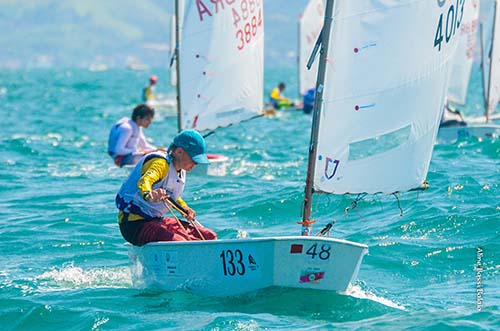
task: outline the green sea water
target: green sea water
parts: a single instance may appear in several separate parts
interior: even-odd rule
[[[0,107],[2,122],[0,137],[0,321],[2,330],[402,330],[500,330],[500,140],[463,139],[454,144],[436,145],[428,174],[430,188],[425,192],[400,194],[399,199],[402,213],[394,196],[369,196],[346,215],[344,210],[351,205],[352,197],[321,195],[314,198],[313,213],[320,226],[335,219],[333,234],[337,237],[367,244],[369,248],[352,291],[347,295],[299,290],[270,289],[231,298],[204,298],[187,293],[137,290],[132,285],[127,251],[116,222],[115,195],[129,170],[116,168],[106,152],[109,129],[116,120],[131,113],[150,72],[138,72],[116,69],[93,73],[84,69],[36,69],[0,72]],[[272,118],[259,118],[219,130],[207,138],[209,152],[226,154],[230,159],[225,177],[189,175],[184,197],[197,212],[201,222],[217,231],[220,238],[235,238],[239,231],[246,231],[250,237],[299,234],[300,207],[303,197],[311,118],[299,112],[282,112]],[[168,145],[176,131],[176,120],[159,111],[153,124],[144,132],[158,145]],[[296,95],[296,71],[284,69],[266,71],[266,92],[281,80],[289,82],[286,92],[291,96]],[[479,76],[474,75],[468,105],[464,112],[472,114],[480,106]],[[174,94],[158,70],[160,78],[159,92]]]

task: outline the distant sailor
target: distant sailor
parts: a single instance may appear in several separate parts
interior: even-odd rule
[[[144,88],[142,96],[143,102],[151,101],[156,99],[155,90],[155,86],[156,84],[158,79],[156,75],[152,75],[149,79],[149,85]]]
[[[128,178],[123,184],[116,197],[116,205],[119,210],[118,221],[121,233],[125,240],[135,245],[141,246],[149,242],[162,241],[184,241],[205,239],[209,240],[216,239],[216,233],[195,223],[195,211],[188,206],[181,197],[186,180],[186,173],[198,164],[209,164],[206,154],[206,147],[204,139],[196,130],[184,130],[175,137],[167,152],[154,152],[142,158],[135,167]],[[162,217],[168,212],[169,198],[173,200],[185,210],[187,222],[181,221],[175,218]]]
[[[131,118],[124,117],[115,123],[110,131],[108,143],[108,153],[113,159],[117,166],[122,167],[125,165],[135,165],[142,156],[151,152],[161,150],[165,150],[165,148],[158,148],[148,143],[141,129],[146,128],[152,123],[155,111],[154,109],[142,103],[134,108]]]
[[[304,113],[308,114],[311,113],[314,105],[315,93],[315,88],[310,88],[306,93],[303,98],[303,109]]]
[[[291,100],[283,96],[282,94],[286,87],[286,86],[282,81],[276,88],[272,89],[269,96],[270,98],[270,102],[277,111],[279,109],[293,107],[295,103]]]

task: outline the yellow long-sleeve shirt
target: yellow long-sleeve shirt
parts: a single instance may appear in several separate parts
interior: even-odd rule
[[[152,190],[153,184],[166,178],[170,170],[170,166],[165,158],[159,157],[154,157],[144,163],[141,169],[141,176],[137,183],[137,186],[142,196],[147,192],[151,192]],[[143,216],[131,213],[128,217],[128,221],[132,221],[144,219]],[[186,202],[180,197],[176,201],[184,208],[189,208]],[[120,224],[123,217],[123,213],[121,211],[119,214],[119,222]]]

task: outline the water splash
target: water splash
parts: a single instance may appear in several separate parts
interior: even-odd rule
[[[38,290],[42,292],[82,289],[109,288],[127,288],[132,287],[131,273],[129,267],[103,268],[97,268],[85,269],[74,266],[74,262],[60,268],[52,267],[50,271],[45,272],[35,278],[35,282],[38,283]]]
[[[365,299],[373,301],[379,303],[388,307],[397,309],[402,310],[406,310],[405,307],[386,298],[380,297],[368,291],[363,290],[359,285],[351,285],[344,294],[354,298],[361,299]]]

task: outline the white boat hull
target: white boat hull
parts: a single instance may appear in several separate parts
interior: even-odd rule
[[[180,242],[160,242],[150,243],[140,247],[130,245],[129,252],[134,288],[153,288],[171,291],[182,290],[205,296],[232,296],[267,288],[272,286],[333,291],[345,291],[358,274],[361,262],[368,249],[366,245],[337,239],[318,237],[291,236],[248,239]]]
[[[455,126],[443,127],[439,128],[437,142],[441,144],[446,144],[453,143],[461,139],[467,139],[473,137],[484,139],[494,139],[500,137],[500,125],[488,124],[482,125]]]
[[[226,156],[219,154],[207,154],[210,164],[200,164],[193,168],[190,173],[197,175],[220,176],[225,176],[227,172],[227,165],[229,158]]]
[[[148,100],[146,104],[154,108],[157,112],[161,113],[164,117],[173,117],[177,116],[177,101],[174,99],[169,99],[163,98],[165,99],[160,99]]]

